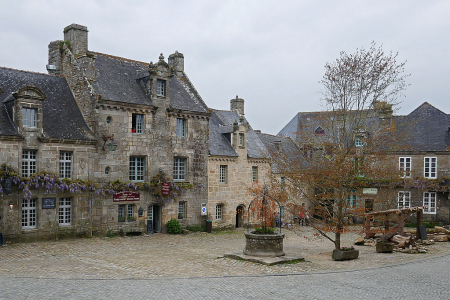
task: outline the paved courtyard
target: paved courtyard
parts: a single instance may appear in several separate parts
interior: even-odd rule
[[[394,253],[390,254],[376,253],[374,247],[364,246],[355,246],[360,252],[360,258],[356,260],[339,262],[332,261],[331,256],[333,244],[324,238],[315,236],[313,228],[300,226],[292,230],[282,229],[286,236],[284,247],[286,253],[304,256],[307,262],[271,266],[267,266],[222,257],[226,253],[237,252],[244,248],[244,235],[242,230],[213,233],[195,233],[187,235],[174,235],[156,234],[147,236],[81,239],[52,242],[29,243],[8,245],[0,248],[0,275],[15,277],[79,279],[131,279],[177,278],[287,274],[297,274],[317,272],[371,268],[422,259],[443,254],[450,253],[450,243],[439,243],[428,246],[429,254],[414,254]],[[344,234],[342,246],[351,246],[358,235],[356,232]]]

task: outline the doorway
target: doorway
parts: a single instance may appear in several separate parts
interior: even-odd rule
[[[148,234],[161,232],[161,206],[157,205],[149,205],[147,211],[147,230]]]
[[[241,205],[236,208],[236,228],[240,228],[243,227],[244,221],[244,212],[245,210],[244,206]]]

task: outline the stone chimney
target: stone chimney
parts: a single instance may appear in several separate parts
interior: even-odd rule
[[[179,51],[175,51],[175,53],[171,54],[168,59],[168,62],[169,66],[173,68],[175,72],[183,72],[184,70],[184,56],[183,54],[178,52]]]
[[[230,100],[230,110],[233,111],[237,111],[237,112],[240,116],[244,116],[244,99],[240,98],[237,95],[236,98]]]
[[[63,41],[59,40],[51,42],[48,46],[48,64],[46,67],[49,74],[58,75],[62,75],[63,73],[61,57]]]
[[[88,31],[86,26],[76,24],[72,24],[64,28],[64,41],[70,42],[70,47],[74,55],[79,55],[87,53],[88,49]]]

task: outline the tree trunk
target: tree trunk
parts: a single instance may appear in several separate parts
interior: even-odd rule
[[[340,238],[341,234],[340,232],[336,232],[335,235],[335,249],[340,249]]]

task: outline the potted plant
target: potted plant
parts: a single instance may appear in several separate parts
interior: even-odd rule
[[[333,251],[332,258],[333,260],[338,261],[348,260],[357,259],[359,256],[359,250],[357,250],[352,246],[350,247],[342,247],[338,249],[334,249]]]
[[[118,218],[118,222],[125,222],[125,217],[123,217],[119,216]]]

